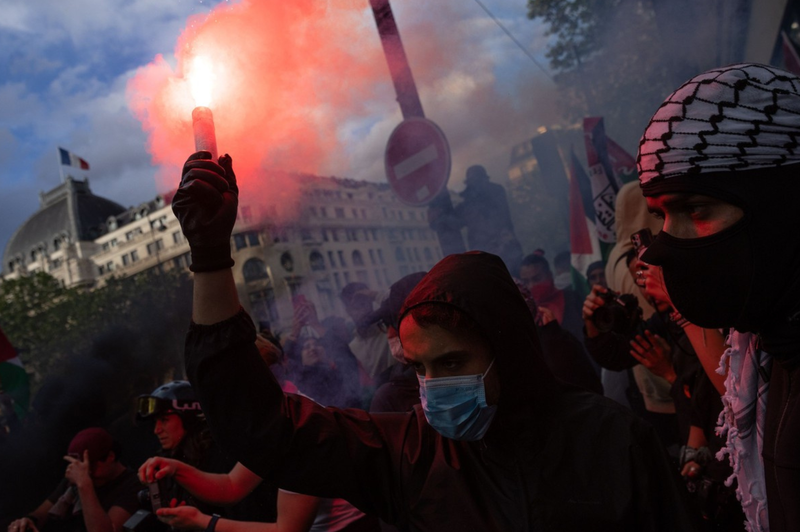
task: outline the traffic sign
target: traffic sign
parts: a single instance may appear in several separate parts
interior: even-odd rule
[[[397,126],[391,134],[387,143],[385,155],[385,166],[388,182],[394,192],[403,203],[413,206],[422,206],[427,204],[446,187],[451,168],[451,156],[449,146],[443,131],[432,121],[418,116],[406,119]]]

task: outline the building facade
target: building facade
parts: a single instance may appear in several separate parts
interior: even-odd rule
[[[435,233],[428,228],[426,209],[403,205],[386,185],[334,178],[299,175],[293,177],[300,186],[290,209],[280,209],[291,214],[278,216],[276,205],[242,202],[231,242],[232,253],[236,264],[233,269],[240,299],[255,321],[268,323],[277,330],[289,328],[293,315],[292,297],[302,294],[315,304],[320,318],[344,312],[338,295],[349,282],[363,282],[376,291],[388,290],[391,284],[406,274],[430,269],[442,256]],[[4,278],[8,279],[38,271],[46,271],[68,286],[100,287],[112,276],[127,277],[149,271],[188,269],[190,262],[189,246],[172,211],[168,197],[158,196],[153,200],[125,210],[114,202],[89,238],[70,241],[68,245],[53,249],[50,236],[37,237],[29,242],[10,241],[4,260]],[[17,232],[30,233],[27,224],[42,218],[40,209]],[[67,188],[77,183],[89,194],[88,182],[70,181],[71,185],[62,184],[56,189]],[[64,231],[58,226],[42,232],[57,235]],[[87,216],[79,209],[71,211],[73,217]]]

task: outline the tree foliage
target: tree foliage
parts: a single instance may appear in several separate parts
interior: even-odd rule
[[[686,79],[686,69],[676,68],[675,43],[665,33],[663,21],[657,18],[652,3],[646,0],[528,0],[528,16],[532,19],[540,19],[547,24],[552,43],[548,48],[547,55],[558,85],[562,111],[569,122],[576,122],[587,116],[604,116],[606,128],[610,135],[629,151],[635,152],[639,138],[652,115],[666,96]]]
[[[34,377],[34,384],[39,384],[71,357],[90,355],[97,339],[110,335],[124,336],[126,332],[135,331],[142,345],[157,341],[159,345],[155,350],[164,354],[155,370],[162,372],[179,365],[182,341],[189,313],[190,289],[187,276],[178,273],[144,274],[129,278],[111,278],[104,287],[93,290],[63,287],[57,280],[48,274],[41,272],[0,283],[0,325],[19,353],[26,368]]]

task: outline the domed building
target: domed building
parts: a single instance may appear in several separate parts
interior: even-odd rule
[[[7,279],[40,271],[47,272],[63,282],[65,286],[92,285],[97,275],[97,268],[91,257],[97,253],[97,244],[93,241],[106,232],[106,222],[110,217],[119,215],[127,209],[117,203],[93,194],[90,189],[88,179],[82,181],[67,177],[65,181],[50,191],[40,193],[40,208],[19,227],[7,244],[3,258],[3,277]]]

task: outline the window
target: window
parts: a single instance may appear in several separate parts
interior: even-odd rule
[[[353,207],[352,212],[353,218],[358,218],[358,210],[354,208]]]
[[[395,251],[396,260],[399,262],[405,262],[405,256],[401,247],[397,247]]]
[[[369,241],[370,239],[370,234],[368,230],[364,228],[363,233],[365,241]]]
[[[361,209],[361,215],[362,219],[366,219],[367,217],[366,211],[365,209]]]
[[[260,245],[259,236],[257,232],[253,231],[246,233],[248,242],[248,245],[252,247],[256,247]]]
[[[338,230],[336,229],[332,229],[331,232],[332,239],[334,242],[338,242],[339,241]]]
[[[155,255],[164,248],[163,241],[164,240],[160,239],[155,242],[149,243],[147,246],[147,251],[149,257]]]
[[[412,253],[411,248],[406,248],[406,256],[409,262],[413,261],[413,257]]]
[[[346,271],[343,273],[344,277],[345,284],[349,284],[351,281],[350,273]]]
[[[397,213],[399,220],[404,220],[404,215],[403,211],[397,211]]]
[[[337,252],[338,256],[340,265],[344,268],[347,267],[347,264],[344,257],[343,251],[340,250]]]
[[[322,232],[323,241],[326,242],[330,241],[329,240],[328,231],[325,229],[323,229]]]
[[[105,268],[107,272],[111,272],[115,270],[115,263],[112,261],[110,261],[106,263]]]
[[[377,252],[379,262],[381,265],[385,264],[385,262],[382,249],[378,249]]]
[[[353,265],[357,267],[361,267],[364,266],[364,262],[361,254],[360,251],[356,250],[352,252],[352,257]]]
[[[61,241],[59,238],[55,238],[53,242],[53,247],[54,251],[58,251],[60,249],[61,245]]]
[[[309,241],[313,240],[312,234],[310,230],[306,228],[302,228],[300,229],[301,239],[303,241]]]
[[[370,249],[368,251],[371,265],[375,265],[376,263],[374,250]]]
[[[317,251],[312,251],[309,257],[310,266],[312,271],[325,271],[325,264],[323,256]]]
[[[411,220],[415,220],[417,219],[415,211],[409,211],[409,217]]]
[[[110,248],[109,242],[106,242],[102,244],[102,251],[107,252]]]
[[[313,217],[318,217],[318,213],[316,207],[312,206],[310,207],[309,208],[310,212]]]
[[[373,241],[377,241],[378,239],[378,231],[375,229],[371,229],[371,232]]]
[[[345,218],[345,216],[344,209],[342,208],[337,207],[336,209],[335,207],[335,216],[337,219],[341,219]]]
[[[128,265],[130,261],[129,256],[130,255],[126,254],[121,256],[123,266],[127,266]]]
[[[135,262],[139,260],[138,250],[132,250],[130,254],[131,258],[131,262]]]
[[[332,251],[327,251],[329,262],[332,268],[337,268],[337,265],[335,261],[334,254]]]
[[[342,288],[339,272],[334,272],[333,277],[334,275],[334,280],[337,292],[340,292]]]
[[[246,239],[244,234],[240,233],[241,234],[236,234],[233,236],[234,240],[234,243],[237,251],[247,247],[247,244]]]
[[[413,248],[414,256],[416,261],[421,261],[418,248],[414,247],[416,248]]]
[[[176,244],[180,244],[183,240],[183,236],[181,232],[180,231],[176,231],[172,233],[173,243]]]
[[[426,247],[423,250],[423,254],[426,261],[431,261],[433,260],[433,256],[431,251],[430,248]]]
[[[262,260],[255,258],[251,258],[245,262],[242,268],[242,273],[246,282],[250,282],[262,279],[267,279],[268,275],[266,265]]]
[[[321,215],[323,218],[327,218],[327,211],[326,207],[321,207],[320,210]]]

